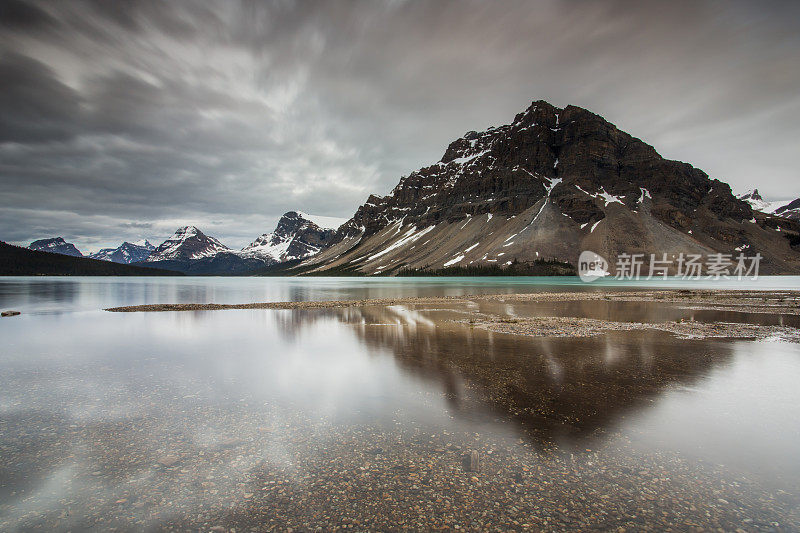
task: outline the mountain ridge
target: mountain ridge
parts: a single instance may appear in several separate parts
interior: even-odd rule
[[[125,264],[137,263],[147,259],[156,248],[145,239],[136,242],[141,242],[142,244],[131,243],[125,240],[118,248],[108,248],[102,249],[95,253],[89,255],[90,258],[115,262]]]
[[[52,275],[111,276],[167,276],[182,275],[180,272],[123,264],[83,257],[72,256],[53,252],[37,251],[24,247],[16,246],[0,241],[0,275]]]
[[[47,252],[76,257],[83,257],[83,255],[74,244],[66,242],[63,237],[55,237],[51,238],[40,239],[32,242],[27,248],[33,250]]]
[[[272,232],[264,233],[241,250],[233,250],[193,226],[181,227],[144,259],[146,264],[205,274],[244,273],[286,262],[292,265],[275,270],[287,273],[314,273],[394,274],[405,272],[505,267],[514,264],[517,271],[544,259],[575,264],[581,250],[591,250],[611,259],[625,252],[660,255],[730,253],[762,254],[765,273],[800,273],[800,199],[785,205],[766,202],[756,189],[736,198],[729,185],[684,162],[665,159],[650,145],[620,129],[601,116],[579,106],[556,107],[540,99],[515,116],[510,124],[469,132],[448,144],[440,160],[402,177],[386,196],[370,195],[347,221],[295,211],[285,212]]]
[[[559,108],[540,100],[533,103],[509,124],[479,132],[471,131],[450,143],[439,161],[402,177],[396,187],[386,196],[372,195],[337,232],[333,245],[302,264],[316,272],[345,267],[369,274],[481,264],[509,264],[515,260],[531,262],[541,258],[556,259],[575,264],[581,250],[590,249],[610,258],[622,253],[702,253],[746,251],[762,253],[767,272],[800,272],[800,257],[780,231],[798,232],[799,227],[785,220],[776,221],[755,213],[750,205],[734,196],[729,186],[687,163],[663,159],[653,147],[621,130],[602,117],[578,106]]]
[[[309,257],[328,246],[335,232],[333,228],[321,228],[315,221],[327,225],[338,225],[343,219],[309,214],[299,211],[288,211],[280,218],[273,231],[263,234],[241,250],[232,250],[216,239],[205,234],[194,226],[179,227],[174,235],[164,241],[142,264],[146,266],[154,266],[198,275],[245,274],[258,271],[270,266],[289,261],[294,261]]]
[[[774,214],[782,217],[800,221],[800,197],[782,206],[775,209]]]

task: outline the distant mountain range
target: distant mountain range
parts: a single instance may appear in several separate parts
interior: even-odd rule
[[[109,261],[126,264],[136,263],[147,259],[156,248],[146,240],[141,240],[134,243],[126,242],[114,249],[110,248],[102,249],[99,252],[89,255],[90,258]]]
[[[527,271],[522,265],[553,261],[575,265],[581,250],[591,250],[611,259],[623,253],[662,254],[760,253],[762,273],[800,273],[800,199],[787,203],[765,202],[756,189],[736,198],[728,185],[683,162],[664,159],[650,145],[622,131],[602,117],[577,106],[559,108],[538,100],[507,125],[470,132],[450,143],[440,161],[404,176],[388,196],[370,196],[348,221],[293,211],[285,213],[272,232],[263,234],[241,250],[233,250],[194,226],[182,227],[156,248],[148,243],[124,243],[117,249],[102,250],[91,257],[197,274],[241,274],[258,272],[285,264],[279,271],[290,274],[309,273],[395,274],[448,269],[511,268],[514,272]],[[59,237],[30,244],[40,250],[81,255],[76,248]]]
[[[773,214],[778,216],[795,220],[800,220],[800,198],[787,203],[782,201],[776,202],[765,201],[756,188],[737,197],[751,205],[752,209],[768,214]]]
[[[39,251],[12,245],[0,241],[0,275],[6,276],[25,275],[63,275],[98,276],[167,276],[182,275],[179,272],[118,263],[93,259],[86,257],[78,257],[73,254],[67,254]]]
[[[233,250],[225,246],[216,239],[206,235],[196,227],[190,226],[181,228],[154,251],[146,260],[145,264],[163,268],[178,270],[191,274],[240,274],[253,272],[275,264],[303,259],[313,255],[331,244],[336,227],[346,220],[337,218],[312,215],[291,210],[282,216],[273,232],[263,234],[241,250]]]
[[[308,214],[296,211],[284,213],[273,232],[263,234],[241,250],[232,250],[213,237],[207,235],[195,226],[183,226],[157,247],[145,240],[134,243],[125,242],[117,248],[108,248],[87,256],[94,259],[126,264],[139,264],[144,267],[165,269],[200,275],[215,274],[239,274],[252,272],[275,264],[303,259],[316,254],[331,243],[337,227],[346,221],[346,219]],[[72,244],[60,237],[36,241],[30,245],[30,249],[81,257],[81,252]]]

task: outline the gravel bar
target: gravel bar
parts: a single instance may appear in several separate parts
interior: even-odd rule
[[[151,304],[106,308],[111,312],[151,312],[261,309],[311,309],[414,304],[432,304],[444,302],[493,301],[527,301],[532,302],[604,300],[627,301],[648,301],[678,304],[698,309],[733,310],[745,312],[779,314],[800,314],[800,291],[746,291],[724,290],[678,290],[636,291],[548,292],[513,294],[496,294],[430,297],[408,297],[376,299],[275,302],[262,302],[238,304],[194,303],[170,304]]]

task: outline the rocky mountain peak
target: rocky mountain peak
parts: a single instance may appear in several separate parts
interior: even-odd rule
[[[739,197],[742,199],[745,200],[761,201],[764,201],[763,197],[759,193],[758,189],[753,189],[753,190]]]
[[[654,206],[657,218],[675,227],[683,228],[694,210],[704,204],[719,216],[745,221],[752,216],[749,206],[733,197],[727,184],[710,180],[705,173],[685,163],[665,160],[652,147],[620,130],[600,116],[578,106],[556,107],[542,100],[534,102],[510,124],[478,132],[470,131],[449,145],[440,161],[403,177],[390,195],[385,197],[370,196],[337,235],[337,241],[360,234],[371,236],[387,224],[402,220],[422,228],[445,221],[453,221],[484,214],[515,216],[547,197],[564,214],[579,224],[593,223],[602,219],[608,198],[614,198],[633,209],[645,188],[651,195],[670,200]]]
[[[541,99],[533,102],[509,124],[468,132],[448,145],[439,161],[403,176],[388,196],[371,195],[336,233],[333,246],[309,262],[356,269],[366,273],[395,271],[399,268],[436,268],[469,264],[506,264],[509,259],[531,260],[546,257],[575,262],[582,246],[593,246],[596,251],[610,255],[622,251],[663,249],[668,241],[670,249],[756,249],[747,242],[751,228],[742,224],[758,224],[750,204],[734,196],[727,184],[686,163],[662,158],[653,147],[621,130],[601,116],[578,106],[557,107]],[[768,233],[768,239],[783,255],[787,240]]]
[[[283,215],[279,220],[273,234],[277,236],[287,236],[292,234],[305,227],[318,226],[309,220],[303,217],[300,213],[293,211],[289,211]]]
[[[199,259],[212,256],[221,252],[230,251],[230,249],[214,238],[206,235],[195,226],[185,226],[177,229],[175,233],[152,252],[147,259],[148,262],[182,259]]]
[[[203,235],[201,231],[195,226],[184,226],[176,229],[175,235],[181,235],[186,237],[186,238],[197,235]]]
[[[42,251],[78,257],[82,257],[82,253],[77,248],[74,244],[66,242],[62,237],[56,237],[50,238],[36,240],[27,247],[32,250]]]
[[[317,253],[331,243],[336,229],[344,220],[331,217],[312,215],[296,211],[289,211],[280,218],[273,232],[263,234],[240,251],[244,256],[261,258],[271,262],[283,262],[289,260],[304,258]]]
[[[758,189],[754,189],[738,196],[739,199],[750,205],[753,210],[760,211],[766,213],[772,213],[784,203],[780,202],[773,202],[765,200],[759,192]]]
[[[91,258],[125,264],[129,264],[144,261],[150,256],[155,247],[146,240],[139,240],[141,244],[131,243],[126,241],[116,248],[108,248],[102,249],[96,253],[90,255]]]

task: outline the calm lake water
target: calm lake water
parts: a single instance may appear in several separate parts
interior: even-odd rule
[[[434,526],[468,529],[581,529],[721,527],[732,530],[798,530],[800,519],[800,344],[767,341],[682,339],[654,330],[618,332],[591,338],[537,338],[491,333],[457,321],[476,311],[515,315],[574,316],[650,322],[681,319],[798,326],[797,317],[689,310],[655,303],[596,302],[507,305],[482,301],[465,310],[452,304],[305,310],[260,310],[160,313],[107,313],[103,307],[151,303],[350,299],[600,289],[571,278],[0,278],[0,308],[22,310],[22,316],[0,319],[0,530],[56,529],[265,528],[427,529]],[[706,284],[722,288],[800,289],[800,277]],[[464,471],[463,456],[477,450],[482,464],[479,472]],[[605,287],[679,286],[680,281],[636,285],[607,282]]]

